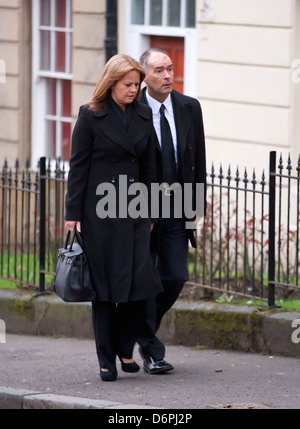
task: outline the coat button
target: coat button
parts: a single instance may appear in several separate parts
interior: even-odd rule
[[[136,157],[135,156],[131,156],[131,162],[135,162],[136,161]]]
[[[195,167],[193,165],[191,169],[193,173],[195,171]]]
[[[128,177],[130,178],[128,179],[130,183],[134,183],[135,181],[136,180],[132,177]]]
[[[114,184],[116,183],[116,178],[114,177],[111,178],[111,183]]]

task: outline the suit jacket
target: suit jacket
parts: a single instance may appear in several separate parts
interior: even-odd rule
[[[196,210],[196,183],[204,184],[204,215],[206,212],[206,161],[205,140],[202,113],[200,104],[197,99],[187,96],[173,90],[171,95],[172,99],[175,121],[177,136],[177,145],[178,167],[179,181],[182,187],[186,183],[192,183],[192,198],[193,210]],[[161,150],[157,136],[155,133],[156,156],[157,169],[158,179],[161,184],[162,181],[162,161]],[[193,230],[187,229],[187,234],[193,247],[196,247],[196,243]],[[146,91],[146,87],[142,91],[140,99],[141,102],[147,104]]]

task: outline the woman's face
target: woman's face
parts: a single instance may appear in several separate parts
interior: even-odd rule
[[[115,102],[121,106],[125,110],[127,104],[129,104],[133,102],[139,90],[140,84],[140,74],[137,70],[133,70],[124,75],[120,80],[115,83],[111,89],[111,95]]]

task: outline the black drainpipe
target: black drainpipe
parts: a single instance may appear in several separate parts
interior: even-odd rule
[[[106,36],[105,40],[106,58],[107,62],[113,55],[117,54],[117,0],[106,0]]]

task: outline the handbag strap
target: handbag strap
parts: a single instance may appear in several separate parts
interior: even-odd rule
[[[72,250],[75,238],[75,236],[78,243],[81,247],[83,250],[83,242],[80,234],[76,227],[75,225],[75,227],[72,234],[71,242],[70,246],[69,251],[72,252]],[[67,234],[67,235],[65,243],[65,249],[67,249],[71,234],[71,233],[70,229]]]
[[[66,237],[65,246],[64,248],[67,249],[71,233],[71,231],[69,230]]]
[[[78,243],[81,247],[83,250],[83,242],[80,234],[76,227],[76,225],[74,230],[75,232],[76,239]]]

